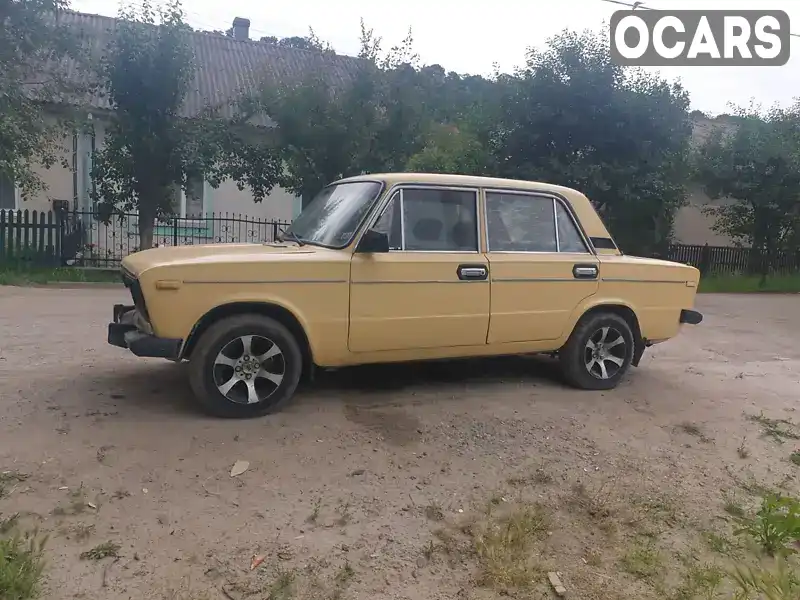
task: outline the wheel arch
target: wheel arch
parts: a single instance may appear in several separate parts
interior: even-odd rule
[[[570,333],[584,320],[592,315],[605,312],[618,315],[626,321],[631,328],[634,338],[634,353],[632,363],[633,367],[638,365],[646,345],[646,340],[644,340],[639,319],[633,307],[621,301],[608,301],[595,304],[585,308],[574,321],[573,326]]]
[[[194,325],[183,346],[180,358],[189,359],[198,341],[205,331],[219,320],[233,316],[245,314],[254,314],[269,317],[285,326],[297,340],[300,347],[303,361],[303,375],[308,375],[314,364],[313,352],[306,330],[301,321],[294,312],[282,305],[271,302],[243,301],[236,301],[216,306],[205,313]]]

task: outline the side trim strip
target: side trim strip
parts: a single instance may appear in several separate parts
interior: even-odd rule
[[[297,283],[304,284],[325,284],[338,283],[336,284],[348,283],[347,279],[298,279],[294,280],[183,280],[183,284],[226,284],[230,285],[235,284],[293,284]]]
[[[374,280],[352,281],[351,284],[356,285],[392,284],[450,284],[481,283],[488,283],[488,279],[480,280],[475,279],[471,280],[467,279],[468,280]]]
[[[619,282],[642,283],[650,283],[671,284],[675,284],[686,285],[686,280],[675,281],[677,280],[655,280],[645,279],[623,278],[602,278],[602,281],[607,282]]]
[[[492,282],[502,282],[506,283],[523,282],[581,282],[585,283],[589,279],[563,278],[492,278]]]

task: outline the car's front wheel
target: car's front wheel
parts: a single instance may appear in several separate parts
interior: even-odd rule
[[[302,370],[302,354],[295,338],[285,326],[273,319],[259,315],[246,314],[230,317],[215,323],[204,332],[195,347],[189,365],[190,384],[196,397],[205,410],[215,416],[230,418],[251,418],[277,411],[291,399],[298,385]]]
[[[592,390],[605,390],[615,388],[630,367],[634,351],[634,337],[630,326],[626,320],[617,314],[609,312],[596,312],[585,317],[577,324],[565,346],[559,353],[559,358],[565,378],[568,383],[578,388]]]

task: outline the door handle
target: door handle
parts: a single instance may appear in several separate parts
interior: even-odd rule
[[[575,279],[585,279],[590,280],[597,279],[598,275],[598,269],[597,265],[591,264],[575,264],[572,269],[573,275]]]
[[[488,276],[488,268],[483,265],[471,265],[465,264],[459,266],[457,269],[457,275],[460,280],[486,280]]]

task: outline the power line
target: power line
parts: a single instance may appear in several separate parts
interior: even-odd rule
[[[619,5],[626,6],[634,10],[640,9],[641,10],[660,10],[651,7],[645,6],[642,1],[637,1],[632,3],[625,2],[621,0],[602,0],[602,1]],[[800,34],[790,32],[789,36],[800,37]]]

